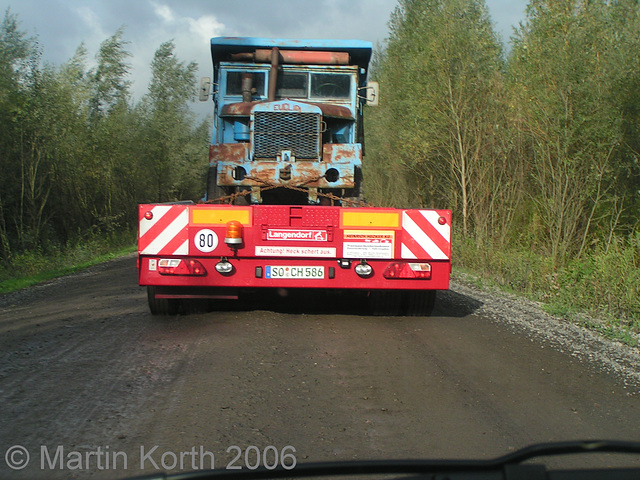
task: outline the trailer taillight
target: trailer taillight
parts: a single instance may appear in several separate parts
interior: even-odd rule
[[[173,258],[169,259],[158,259],[158,272],[162,275],[178,275],[201,276],[207,275],[207,272],[204,266],[198,260],[190,259],[182,259]]]
[[[387,279],[431,279],[431,265],[428,263],[419,263],[395,262],[388,265],[383,273],[383,277]]]
[[[147,220],[149,220],[153,219],[153,212],[151,211],[146,211],[144,214],[144,218]]]
[[[243,237],[242,239],[243,232],[243,228],[242,224],[238,221],[231,221],[227,222],[227,228],[225,238],[225,243],[231,246],[237,246],[243,243]]]
[[[200,276],[204,276],[207,273],[205,268],[204,267],[199,261],[190,259],[191,260],[187,260],[187,263],[190,268],[192,275]]]

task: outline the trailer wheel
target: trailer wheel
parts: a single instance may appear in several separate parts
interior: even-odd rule
[[[372,290],[369,295],[369,301],[371,313],[375,316],[400,316],[403,312],[403,296],[401,291],[387,290]]]
[[[408,316],[430,316],[433,310],[435,304],[436,294],[436,290],[412,290],[406,292],[404,304],[405,311],[403,312]]]
[[[152,315],[176,315],[178,312],[178,300],[172,299],[159,299],[155,297],[156,286],[147,286],[147,295],[149,307]]]
[[[185,300],[182,303],[184,314],[188,315],[195,314],[206,313],[210,311],[210,303],[208,299],[191,299]]]

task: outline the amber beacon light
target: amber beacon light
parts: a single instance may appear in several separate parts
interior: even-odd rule
[[[227,228],[224,242],[231,247],[237,247],[243,243],[243,227],[241,223],[235,220],[227,222]]]

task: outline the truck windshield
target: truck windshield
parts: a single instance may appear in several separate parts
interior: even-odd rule
[[[346,99],[350,98],[351,92],[351,75],[347,74],[323,73],[285,72],[280,72],[277,78],[277,84],[276,97],[280,99],[284,98],[315,99]]]
[[[277,78],[276,97],[281,98],[307,98],[308,95],[307,90],[307,74],[303,73],[281,72]]]
[[[343,74],[314,74],[311,75],[311,85],[310,98],[323,98],[346,99],[350,97],[351,89],[351,76]]]
[[[255,72],[255,73],[239,71],[228,71],[227,76],[226,95],[242,95],[242,76],[248,74],[252,76],[252,87],[254,95],[264,96],[265,90],[265,72]]]

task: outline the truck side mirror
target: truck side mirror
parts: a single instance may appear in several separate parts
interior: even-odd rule
[[[199,100],[205,102],[203,101],[208,101],[210,97],[211,83],[211,79],[208,77],[202,77],[200,81],[199,96]]]
[[[378,106],[379,102],[379,82],[367,82],[366,91],[366,104],[369,106]]]

